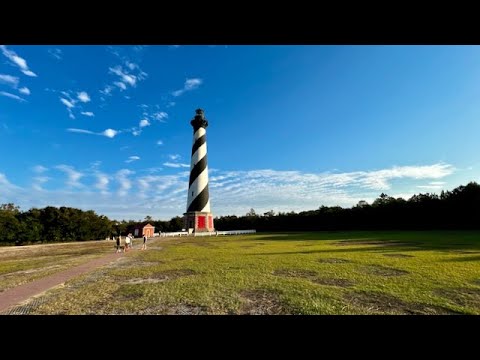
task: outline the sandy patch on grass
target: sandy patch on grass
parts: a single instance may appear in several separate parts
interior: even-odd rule
[[[370,265],[362,267],[362,271],[363,271],[368,274],[379,276],[389,277],[396,276],[400,276],[404,275],[409,274],[409,272],[405,270],[397,269],[395,268],[378,265]]]
[[[347,259],[335,258],[322,258],[317,260],[319,261],[317,262],[324,263],[332,264],[343,263],[351,263],[352,261]]]
[[[352,307],[360,308],[369,312],[377,313],[400,314],[424,315],[445,314],[456,314],[455,311],[445,308],[439,306],[421,303],[414,303],[406,302],[394,296],[378,292],[355,291],[344,294],[344,298]]]
[[[243,304],[239,310],[239,314],[258,315],[273,315],[288,314],[287,308],[282,303],[279,297],[278,293],[269,290],[261,289],[257,289],[255,290],[246,290],[240,293]]]

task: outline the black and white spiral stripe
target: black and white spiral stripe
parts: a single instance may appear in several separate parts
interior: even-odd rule
[[[187,212],[191,212],[195,211],[202,212],[210,212],[210,207],[208,183],[207,149],[206,138],[206,131],[204,127],[199,127],[194,133],[192,151],[190,173],[189,186],[187,204]]]

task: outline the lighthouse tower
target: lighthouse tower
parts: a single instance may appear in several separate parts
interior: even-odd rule
[[[197,109],[194,119],[190,122],[193,128],[193,140],[190,171],[189,186],[187,200],[187,209],[184,215],[184,225],[186,229],[192,229],[196,232],[201,232],[214,231],[213,218],[210,208],[208,181],[207,150],[206,135],[206,130],[208,122],[204,115],[203,109]]]

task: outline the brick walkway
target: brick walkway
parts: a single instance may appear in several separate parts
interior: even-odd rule
[[[77,276],[93,270],[111,262],[123,255],[123,253],[114,253],[103,257],[95,259],[84,264],[76,266],[64,271],[15,287],[0,293],[0,313],[36,295],[40,294]]]

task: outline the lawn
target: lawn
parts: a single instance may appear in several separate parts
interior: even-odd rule
[[[480,232],[426,232],[327,232],[262,234],[226,237],[178,238],[158,238],[150,242],[148,251],[139,251],[140,245],[109,265],[70,281],[63,286],[49,291],[28,310],[32,314],[480,314]],[[93,243],[100,254],[113,250],[113,244],[104,242]],[[11,264],[35,261],[18,258],[11,260],[9,267],[22,272]],[[0,288],[5,286],[5,271],[0,266]],[[91,252],[73,256],[73,250],[70,256],[78,261],[84,256],[93,256]],[[52,251],[41,256],[61,259]],[[38,266],[45,267],[50,262],[44,262]],[[64,248],[79,244],[65,244]]]

